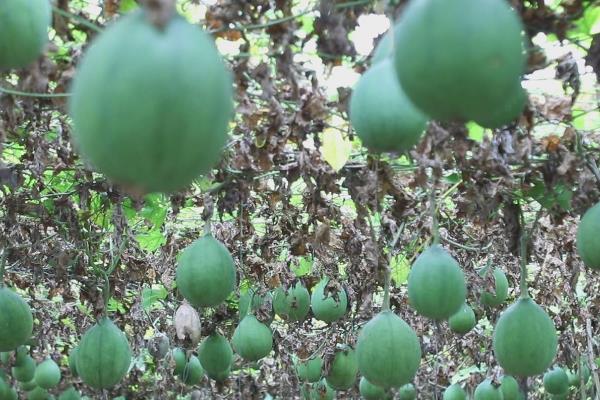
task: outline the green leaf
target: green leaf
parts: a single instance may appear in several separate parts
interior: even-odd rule
[[[600,7],[596,6],[597,7],[591,7],[586,10],[583,16],[576,24],[576,30],[579,33],[590,36],[595,34],[600,33]]]
[[[342,134],[342,132],[336,129],[326,129],[323,133],[321,151],[324,160],[337,172],[344,166],[350,157],[352,145]]]
[[[390,267],[391,271],[391,278],[396,286],[404,285],[407,281],[410,269],[410,265],[408,260],[404,254],[399,254],[391,259]]]
[[[161,307],[159,301],[164,299],[168,296],[168,292],[163,285],[154,285],[150,288],[144,288],[142,292],[142,305],[145,310],[148,311]]]
[[[484,137],[485,129],[476,123],[474,122],[469,122],[466,126],[468,130],[468,134],[469,138],[473,140],[481,143]]]
[[[126,13],[138,7],[137,3],[133,0],[121,0],[120,5],[119,12],[122,13]]]
[[[167,214],[167,207],[161,194],[154,194],[146,196],[144,206],[141,212],[141,214],[144,218],[150,222],[157,228],[161,227],[165,221]]]
[[[149,252],[153,252],[155,251],[166,242],[166,239],[159,229],[155,229],[145,233],[139,234],[135,237],[141,249]]]
[[[314,262],[312,258],[313,257],[302,257],[298,259],[298,265],[292,267],[291,269],[294,274],[298,277],[304,276],[307,275],[311,273]]]

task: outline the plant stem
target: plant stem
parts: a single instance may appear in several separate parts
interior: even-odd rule
[[[440,243],[439,225],[437,217],[436,200],[435,196],[436,194],[435,183],[432,183],[430,194],[430,200],[429,209],[430,215],[432,219],[432,229],[431,233],[433,238],[432,245],[436,245]]]
[[[5,268],[7,256],[7,251],[5,250],[3,250],[1,255],[0,256],[0,287],[1,289],[4,285],[4,278]]]
[[[43,98],[63,98],[70,97],[72,93],[42,93],[28,92],[24,92],[3,87],[0,87],[0,93],[3,93],[18,96],[24,97]]]
[[[527,284],[527,249],[528,237],[526,233],[524,232],[524,228],[522,227],[523,231],[520,238],[520,298],[524,299],[529,297],[528,289]]]
[[[56,6],[52,6],[53,12],[57,14],[74,20],[78,22],[82,25],[96,32],[100,33],[103,29],[97,25],[80,16],[64,10],[59,8]]]

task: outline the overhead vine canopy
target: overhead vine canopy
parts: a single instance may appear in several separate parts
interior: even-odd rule
[[[568,371],[573,385],[567,398],[594,398],[600,394],[600,354],[594,339],[600,334],[597,266],[600,211],[589,215],[587,257],[577,233],[581,216],[600,201],[600,6],[595,0],[485,0],[509,11],[519,38],[522,24],[524,51],[513,58],[520,79],[521,58],[527,63],[520,87],[503,66],[473,93],[465,79],[502,62],[490,56],[489,65],[472,64],[476,43],[488,37],[476,29],[485,13],[457,13],[465,22],[456,27],[470,44],[433,53],[427,42],[413,48],[402,42],[411,29],[384,35],[411,7],[405,0],[255,0],[180,0],[176,6],[183,18],[207,32],[188,43],[163,38],[169,31],[157,16],[155,42],[142,35],[111,43],[121,51],[86,57],[93,43],[122,19],[134,20],[139,5],[134,0],[58,0],[53,3],[49,40],[39,57],[22,67],[5,64],[12,46],[0,36],[0,246],[4,283],[25,299],[33,315],[33,333],[27,349],[8,354],[0,362],[6,374],[28,354],[41,366],[49,357],[60,367],[59,384],[24,388],[16,377],[1,378],[21,393],[48,389],[56,396],[71,386],[92,398],[162,399],[173,398],[265,399],[324,398],[337,389],[339,398],[357,398],[373,382],[403,398],[397,387],[411,381],[419,399],[441,398],[445,388],[456,383],[472,394],[481,382],[490,382],[492,391],[513,370],[528,398],[541,399],[550,392],[542,371],[525,368],[517,353],[507,362],[497,355],[507,345],[492,334],[502,312],[512,303],[542,308],[557,333],[545,342],[558,348],[550,361]],[[361,369],[365,384],[354,369],[349,384],[332,372],[338,364],[365,363],[378,349],[354,351],[368,322],[384,321],[414,342],[403,362],[419,369],[393,378]],[[387,150],[379,112],[394,100],[391,115],[404,117],[393,129],[413,129],[413,136]],[[118,369],[113,376],[95,376],[98,368],[68,369],[75,347],[82,354],[122,354],[115,360],[92,364]],[[456,68],[446,74],[430,74],[433,91],[417,101],[424,80],[403,84],[403,75],[433,71],[445,62]],[[370,72],[373,81],[378,102],[351,100],[357,81]],[[511,122],[485,119],[497,100],[518,102]],[[162,54],[148,71],[169,80],[146,80],[139,54],[150,55],[162,40]],[[137,149],[177,149],[177,160],[165,160],[149,152],[138,158]],[[430,270],[435,267],[452,277],[430,292]],[[148,127],[126,147],[114,144],[141,125]],[[387,89],[402,82],[408,98],[387,98]],[[200,278],[189,271],[202,261],[216,268]],[[202,51],[179,59],[163,57],[198,45]],[[301,371],[298,363],[321,356],[324,364]],[[438,251],[445,262],[433,266],[425,258]],[[124,81],[137,82],[135,93],[124,96]],[[84,69],[92,84],[72,85]],[[209,341],[216,343],[214,358],[201,348]],[[0,34],[4,15],[9,0],[0,0]],[[53,384],[56,368],[47,362],[47,379]],[[82,131],[92,126],[97,128],[88,143]],[[442,23],[413,30],[443,31]],[[516,84],[492,96],[486,85],[496,88]],[[140,1],[147,10],[166,1]],[[156,140],[155,131],[168,132],[172,139]],[[230,357],[229,369],[213,364]],[[114,67],[107,59],[123,62],[128,69]],[[371,337],[383,334],[370,322]],[[123,168],[146,161],[145,169]],[[513,43],[497,45],[510,53]],[[0,352],[4,328],[0,314]],[[27,33],[35,48],[36,31]],[[184,107],[190,120],[178,118]],[[204,98],[190,95],[204,89]],[[204,371],[196,377],[183,371]],[[184,135],[200,129],[201,136]],[[371,139],[362,133],[374,129]],[[161,92],[161,102],[151,102]]]

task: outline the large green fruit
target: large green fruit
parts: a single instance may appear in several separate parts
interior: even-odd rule
[[[45,389],[40,387],[36,387],[36,388],[28,392],[27,397],[28,400],[46,400],[50,398],[49,395],[48,391]]]
[[[80,64],[74,80],[69,108],[74,124],[74,140],[82,155],[101,172],[113,180],[142,192],[175,191],[187,186],[202,173],[207,173],[219,158],[227,137],[227,127],[232,114],[232,80],[211,38],[196,26],[188,23],[183,17],[176,15],[161,30],[151,24],[145,11],[139,9],[123,17],[105,30],[89,47]]]
[[[206,373],[210,378],[215,379],[231,367],[233,355],[233,351],[229,342],[224,336],[215,333],[203,340],[199,347],[198,353],[198,357]]]
[[[406,322],[389,310],[380,313],[367,323],[361,330],[358,337],[356,349],[359,369],[362,375],[372,383],[384,388],[399,387],[412,381],[420,364],[421,356],[421,350],[419,341],[414,331]]]
[[[20,382],[30,382],[34,377],[36,370],[36,366],[35,362],[31,356],[27,355],[20,363],[12,368],[12,374],[15,379]]]
[[[408,293],[411,306],[421,315],[436,320],[444,320],[456,313],[465,302],[466,292],[466,287],[464,275],[456,260],[439,245],[432,245],[419,256],[413,264],[408,277]]]
[[[326,377],[326,381],[328,385],[337,390],[346,390],[350,388],[354,385],[358,371],[358,366],[356,352],[349,347],[343,350],[338,350],[335,355],[327,376]]]
[[[496,359],[505,372],[512,375],[522,377],[531,376],[543,373],[551,364],[556,354],[558,341],[557,334],[553,322],[545,311],[530,298],[521,298],[505,310],[501,315],[496,325],[493,336],[493,348]]]
[[[243,318],[235,330],[232,339],[232,344],[235,351],[243,358],[248,361],[257,361],[267,356],[271,352],[273,344],[273,337],[270,328],[256,319],[254,315],[250,314]]]
[[[458,384],[454,384],[446,388],[443,394],[443,400],[467,400],[467,395],[464,389]]]
[[[81,395],[80,394],[75,388],[71,387],[61,393],[61,394],[58,398],[58,400],[77,400],[81,399]]]
[[[495,289],[495,293],[484,291],[481,296],[481,302],[485,305],[491,307],[496,307],[502,304],[506,300],[508,296],[508,292],[509,284],[506,276],[504,272],[499,268],[495,268],[493,272]]]
[[[475,314],[472,308],[465,302],[458,312],[452,315],[449,319],[449,325],[451,330],[457,333],[463,334],[467,333],[472,330],[475,326],[477,322]]]
[[[189,359],[180,376],[183,382],[188,385],[196,385],[202,378],[204,374],[204,371],[199,360],[196,356],[192,355]]]
[[[287,291],[280,287],[276,289],[273,298],[273,308],[276,314],[285,319],[292,321],[301,321],[305,319],[310,309],[310,295],[307,289],[303,286],[301,282],[297,282],[294,287],[288,289]]]
[[[180,348],[174,348],[172,351],[171,355],[174,365],[174,375],[181,375],[183,372],[187,363],[187,359],[186,354],[184,350]]]
[[[485,115],[481,117],[472,117],[481,126],[494,129],[508,124],[520,116],[527,102],[527,95],[519,83],[515,88],[513,94],[512,92],[500,106],[492,113],[485,113]]]
[[[48,31],[51,21],[51,8],[48,0],[0,0],[0,69],[8,68],[25,67],[40,56],[48,40]]]
[[[60,382],[61,378],[61,372],[59,366],[51,359],[46,359],[36,367],[34,377],[34,379],[37,385],[45,389],[49,389],[55,387]]]
[[[329,278],[324,278],[314,287],[311,296],[311,308],[316,319],[329,323],[333,322],[341,318],[346,312],[348,304],[346,292],[343,288],[335,293],[325,293],[326,286],[329,281]]]
[[[196,240],[183,251],[178,261],[178,266],[176,272],[176,278],[177,286],[183,297],[196,307],[208,307],[217,306],[225,300],[235,288],[236,280],[236,273],[233,259],[227,248],[210,234]]]
[[[503,396],[503,400],[518,400],[519,398],[520,392],[518,383],[515,378],[509,375],[506,375],[501,378],[500,382],[500,386],[499,388]]]
[[[73,377],[77,377],[78,375],[76,361],[77,363],[77,352],[78,348],[74,347],[71,351],[69,355],[68,360],[69,369]]]
[[[600,232],[600,202],[587,211],[582,218],[578,227],[576,240],[578,253],[586,266],[591,269],[600,270],[600,235],[597,233]]]
[[[489,379],[486,379],[477,386],[474,393],[474,400],[503,400],[503,396],[499,388],[495,387]]]
[[[412,400],[416,399],[416,390],[413,384],[409,383],[404,385],[398,390],[398,399],[401,400]]]
[[[30,339],[33,329],[33,319],[30,307],[19,295],[6,287],[0,287],[0,310],[3,310],[0,314],[0,351],[6,352],[11,351],[24,344]]]
[[[561,367],[556,367],[551,370],[545,373],[543,377],[543,384],[546,391],[551,394],[558,395],[565,393],[568,389],[569,385],[569,379],[567,373]]]
[[[359,386],[359,390],[362,397],[367,400],[386,400],[386,390],[379,386],[375,385],[371,383],[363,376],[360,380]]]
[[[404,11],[395,29],[395,65],[399,80],[407,95],[415,105],[432,118],[439,120],[485,120],[494,116],[512,94],[524,71],[526,59],[522,34],[522,25],[517,15],[506,0],[422,0],[410,2]]]
[[[323,359],[319,356],[306,360],[296,360],[295,364],[296,370],[297,375],[299,380],[313,383],[318,381],[321,379],[323,363]]]
[[[361,141],[366,147],[375,152],[402,152],[410,150],[414,145],[418,143],[426,127],[427,117],[411,103],[404,93],[397,79],[393,66],[392,59],[379,62],[365,72],[356,85],[351,96],[349,112],[351,123]]]
[[[94,388],[99,389],[109,388],[115,385],[122,380],[127,373],[131,362],[131,350],[127,339],[122,331],[108,318],[102,318],[97,324],[92,327],[84,334],[78,347],[77,356],[77,370],[82,380],[88,385]]]

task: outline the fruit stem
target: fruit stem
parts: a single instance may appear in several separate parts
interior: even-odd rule
[[[382,311],[386,311],[390,310],[390,284],[391,276],[389,267],[390,266],[386,267],[384,272],[385,276],[384,291],[384,295],[382,307]]]
[[[520,298],[529,298],[528,288],[527,283],[527,251],[528,235],[523,231],[520,238]]]
[[[7,251],[5,250],[3,250],[1,255],[0,256],[0,287],[1,289],[4,285],[4,275],[6,262],[7,256]]]
[[[165,28],[175,12],[176,0],[143,0],[143,4],[148,12],[149,21],[157,28],[161,30]]]
[[[211,224],[210,220],[206,220],[208,221],[205,221],[204,229],[203,231],[205,236],[211,235]]]
[[[429,211],[432,219],[432,228],[431,233],[433,238],[432,245],[436,245],[440,243],[439,225],[437,217],[436,200],[435,196],[436,194],[435,183],[432,183],[430,194],[430,207]]]

